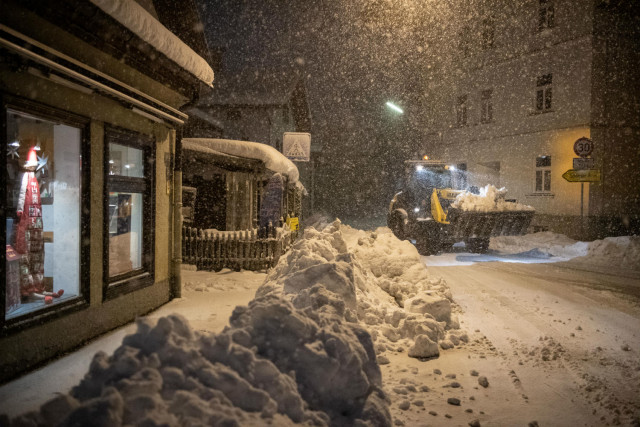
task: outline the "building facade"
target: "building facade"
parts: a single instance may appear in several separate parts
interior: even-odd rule
[[[475,1],[442,9],[435,19],[441,24],[423,29],[428,36],[423,78],[423,138],[415,147],[416,154],[423,154],[464,165],[468,171],[469,184],[480,187],[489,184],[508,188],[508,198],[536,207],[535,226],[537,230],[547,229],[577,237],[592,238],[638,230],[640,171],[638,164],[640,157],[640,79],[633,69],[639,62],[637,11],[629,2],[610,2],[587,0],[529,0],[521,2]],[[600,170],[600,182],[583,183],[566,181],[562,174],[573,168],[574,144],[580,138],[589,138],[596,148],[591,155],[595,169]]]
[[[162,25],[149,2],[146,9],[131,0],[118,2],[92,1],[49,2],[36,0],[19,1],[3,0],[0,4],[0,78],[2,163],[2,214],[5,225],[0,235],[7,252],[2,265],[0,293],[0,381],[5,381],[164,304],[180,292],[180,246],[181,242],[180,187],[180,128],[189,117],[179,109],[196,101],[202,88],[212,85],[213,73],[208,63]]]

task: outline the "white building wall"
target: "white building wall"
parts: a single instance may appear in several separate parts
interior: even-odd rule
[[[478,22],[466,21],[449,23],[443,30],[444,37],[458,40],[461,28],[468,26],[474,37],[470,56],[447,59],[438,54],[438,47],[426,67],[425,87],[427,135],[424,148],[433,157],[452,162],[467,162],[471,185],[479,186],[490,183],[508,188],[508,197],[534,206],[538,213],[561,216],[580,214],[580,184],[566,182],[561,175],[572,166],[573,144],[577,138],[590,136],[592,54],[591,20],[591,2],[586,0],[555,2],[555,28],[537,32],[537,1],[517,2],[491,12],[496,24],[494,47],[483,51],[480,46]],[[551,112],[537,113],[535,109],[536,79],[543,74],[553,74],[553,106]],[[535,194],[535,160],[538,155],[552,155],[551,193],[544,195]],[[481,92],[492,88],[493,121],[480,123]],[[458,97],[467,94],[467,125],[457,126],[455,109]],[[459,16],[477,16],[478,10]],[[588,188],[585,184],[585,213]],[[469,11],[478,6],[470,3]],[[499,166],[499,171],[486,166]]]

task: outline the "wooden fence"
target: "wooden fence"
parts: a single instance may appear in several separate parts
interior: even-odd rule
[[[293,232],[285,228],[278,228],[270,227],[260,230],[252,230],[229,232],[209,231],[192,227],[184,226],[182,236],[182,259],[184,264],[194,264],[197,270],[218,271],[227,268],[238,271],[242,269],[256,271],[264,270],[273,267],[278,261],[280,256],[286,252],[297,237],[298,231]]]

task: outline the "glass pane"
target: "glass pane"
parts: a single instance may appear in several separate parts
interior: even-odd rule
[[[6,319],[23,315],[80,295],[80,264],[81,130],[71,126],[55,123],[16,111],[7,110],[7,181],[6,246],[5,271]]]
[[[143,193],[109,192],[109,276],[113,277],[142,267],[143,215]]]
[[[538,170],[537,172],[536,170],[536,177],[535,190],[538,191],[542,191],[542,171]]]
[[[536,167],[550,167],[551,165],[551,156],[545,155],[547,156],[538,156],[536,159]]]
[[[112,143],[109,146],[109,174],[130,177],[135,177],[144,178],[143,150],[118,144]]]
[[[543,106],[543,92],[542,90],[538,90],[536,93],[536,109],[538,110],[542,110]]]
[[[547,88],[545,92],[545,109],[550,109],[552,105],[552,88]]]
[[[544,191],[550,191],[551,175],[551,171],[547,170],[545,171],[544,172]]]

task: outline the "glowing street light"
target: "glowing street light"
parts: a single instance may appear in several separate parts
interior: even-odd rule
[[[393,110],[401,114],[403,114],[403,110],[402,109],[391,102],[386,102],[386,105]]]

